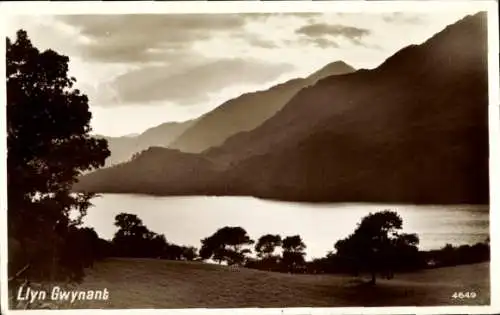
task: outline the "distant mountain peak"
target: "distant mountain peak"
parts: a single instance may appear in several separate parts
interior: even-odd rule
[[[351,73],[357,70],[351,66],[343,61],[335,61],[330,63],[308,76],[307,79],[312,81],[315,83],[320,80],[329,76],[346,74]]]
[[[210,115],[187,130],[190,134],[186,147],[193,153],[151,148],[139,159],[124,164],[120,167],[101,170],[80,178],[77,190],[104,193],[145,193],[170,196],[184,195],[248,196],[288,201],[319,202],[357,202],[409,204],[489,204],[487,31],[484,12],[464,18],[438,33],[422,44],[408,46],[392,56],[376,69],[356,71],[348,75],[332,75],[338,67],[348,68],[344,62],[333,62],[296,85],[254,94],[252,98],[242,98],[229,110],[219,112],[220,116]],[[199,153],[203,148],[223,141],[222,145]],[[240,119],[238,128],[224,129],[236,120]],[[315,85],[315,78],[326,78]],[[240,124],[251,121],[243,129]]]
[[[335,61],[330,63],[324,67],[322,68],[331,67],[342,67],[349,68],[353,70],[355,70],[354,68],[345,62],[341,60],[337,61]]]

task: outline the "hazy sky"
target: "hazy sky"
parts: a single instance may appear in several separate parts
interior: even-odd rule
[[[263,89],[292,78],[306,76],[333,61],[342,60],[356,68],[372,68],[406,45],[420,43],[453,22],[472,12],[453,11],[441,13],[399,13],[255,14],[210,14],[102,15],[18,16],[9,21],[9,36],[13,36],[18,28],[26,29],[32,41],[39,49],[51,48],[70,57],[70,73],[78,79],[77,87],[89,96],[93,116],[92,125],[95,132],[107,135],[119,135],[141,132],[148,128],[167,121],[181,121],[197,117],[241,93]]]

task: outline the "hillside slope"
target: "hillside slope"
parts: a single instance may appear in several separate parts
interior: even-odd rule
[[[143,185],[136,185],[145,175],[136,171],[120,175],[123,181],[113,181],[106,169],[82,178],[76,189],[101,192],[125,192],[148,193],[154,191],[160,194],[247,195],[281,200],[319,202],[363,202],[431,204],[489,204],[488,125],[488,84],[486,14],[481,13],[465,18],[441,31],[423,44],[405,47],[374,70],[360,70],[353,73],[328,77],[300,91],[275,115],[253,130],[237,134],[227,139],[221,146],[207,150],[195,158],[205,163],[189,164],[195,155],[175,154],[175,159],[187,159],[181,163],[167,156],[155,166],[132,162],[127,166],[131,171],[146,167],[161,168],[169,164],[185,166],[188,171],[203,175],[202,182],[187,176],[180,178],[164,171]]]
[[[251,93],[247,93],[226,102],[212,111],[199,118],[197,122],[190,127],[169,145],[169,148],[176,149],[184,152],[199,153],[209,148],[221,145],[227,138],[239,132],[249,131],[257,127],[271,117],[287,103],[298,91],[307,86],[315,84],[318,81],[332,75],[338,75],[355,72],[355,69],[343,62],[337,61],[329,64],[306,78],[301,78],[293,79],[265,90]]]
[[[275,116],[254,131],[236,136],[209,154],[212,159],[227,159],[234,165],[228,173],[227,181],[238,184],[233,193],[288,200],[315,201],[364,201],[414,203],[488,203],[488,103],[486,15],[480,14],[466,18],[447,28],[420,46],[410,46],[400,51],[375,70],[362,71],[338,77],[330,77],[300,92]]]
[[[106,160],[106,167],[114,165],[128,161],[133,155],[142,151],[152,146],[168,147],[172,141],[173,141],[192,125],[197,120],[192,120],[180,123],[174,122],[164,123],[155,127],[151,128],[140,134],[129,136],[115,137],[97,136],[100,138],[105,138],[108,142],[108,147],[111,153],[111,154]]]
[[[348,276],[334,275],[302,275],[267,272],[242,268],[238,271],[231,271],[228,267],[200,263],[146,259],[110,259],[96,264],[80,287],[85,289],[108,288],[111,300],[74,303],[74,308],[186,308],[287,307],[396,306],[421,306],[486,305],[490,301],[489,282],[489,263],[442,268],[407,274],[396,274],[393,280],[379,279],[377,286],[362,286],[359,279]],[[453,293],[465,290],[477,293],[476,299],[451,299]]]

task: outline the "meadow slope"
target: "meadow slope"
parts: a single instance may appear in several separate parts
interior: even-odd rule
[[[489,304],[489,263],[485,263],[436,269],[406,274],[396,274],[393,280],[380,280],[375,287],[364,285],[361,278],[336,275],[294,275],[261,271],[242,268],[238,271],[231,270],[226,266],[199,263],[149,259],[109,259],[98,263],[89,271],[85,281],[79,288],[94,289],[108,288],[110,295],[110,301],[77,302],[72,306],[76,308],[218,308],[243,307],[310,307],[371,306],[411,306],[468,305]],[[450,297],[457,291],[473,291],[477,293],[476,299],[455,300]]]

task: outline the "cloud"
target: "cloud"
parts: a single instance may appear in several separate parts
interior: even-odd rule
[[[169,14],[149,14],[145,15],[81,15],[59,16],[58,19],[78,29],[81,35],[87,39],[85,44],[81,45],[81,55],[91,61],[114,63],[144,63],[164,58],[170,54],[178,54],[183,50],[187,50],[193,42],[207,39],[213,36],[218,32],[228,32],[240,29],[245,26],[245,19],[236,14],[191,14],[187,15]]]
[[[113,93],[108,94],[109,99],[119,94],[119,102],[108,102],[104,101],[103,104],[118,105],[143,103],[143,104],[161,101],[175,103],[179,105],[188,105],[209,100],[210,94],[215,93],[222,89],[238,84],[252,84],[263,83],[275,80],[284,73],[295,69],[292,65],[284,63],[275,63],[269,64],[261,61],[233,58],[229,59],[207,60],[184,68],[165,65],[148,66],[134,70],[119,76],[111,83],[110,88]]]
[[[361,39],[371,33],[368,29],[342,25],[338,24],[317,23],[303,26],[296,30],[296,34],[304,35],[313,38],[320,38],[325,36],[338,37],[342,37],[354,42],[359,43]]]
[[[64,15],[56,16],[56,21],[78,31],[78,38],[83,39],[79,45],[79,54],[89,62],[116,63],[144,63],[171,59],[189,50],[193,44],[218,36],[230,34],[236,35],[243,34],[241,38],[246,40],[252,45],[263,48],[276,48],[276,44],[271,41],[263,39],[259,35],[246,32],[245,27],[250,23],[265,23],[270,19],[280,19],[284,17],[305,20],[322,16],[322,13],[247,13],[243,14],[135,14],[113,15]]]
[[[245,13],[237,14],[240,16],[246,19],[253,20],[257,20],[261,22],[275,17],[277,18],[288,17],[307,18],[311,18],[320,17],[324,15],[324,13],[310,12],[287,12],[285,13],[281,12],[279,13]]]
[[[388,23],[411,24],[421,24],[425,22],[423,17],[422,15],[407,13],[399,12],[395,12],[390,14],[385,15],[382,19],[386,22]]]
[[[276,48],[280,47],[275,43],[275,42],[261,38],[258,34],[254,34],[250,33],[251,34],[242,34],[241,37],[245,41],[252,46],[257,47],[269,49]]]
[[[205,102],[211,93],[216,93],[221,89],[237,84],[265,84],[276,79],[285,72],[291,71],[294,67],[288,64],[275,61],[271,62],[265,58],[252,59],[255,51],[277,49],[279,42],[260,29],[254,30],[248,28],[249,23],[267,24],[265,20],[279,16],[299,17],[305,19],[320,14],[204,14],[86,15],[56,16],[57,21],[75,30],[79,37],[78,56],[88,64],[124,65],[126,70],[91,88],[92,83],[82,86],[93,95],[94,104],[110,107],[126,104],[144,105],[160,102],[169,102],[184,105]],[[210,47],[214,54],[203,48],[214,39],[224,39],[223,46],[236,46],[247,51],[252,56],[239,56],[241,59],[230,59],[222,46]]]
[[[299,43],[301,44],[308,45],[312,45],[318,47],[322,49],[334,48],[338,48],[340,47],[338,43],[331,39],[330,39],[323,37],[314,38],[312,37],[303,37],[299,39]]]

